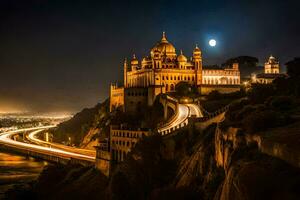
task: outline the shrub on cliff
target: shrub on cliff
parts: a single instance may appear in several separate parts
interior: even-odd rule
[[[209,112],[213,112],[226,106],[233,102],[233,101],[241,98],[245,96],[245,92],[241,91],[224,94],[222,94],[219,92],[215,90],[216,91],[213,91],[206,96],[206,100],[201,102],[203,107]]]
[[[264,103],[268,97],[273,96],[277,93],[276,92],[272,84],[252,84],[252,86],[250,90],[248,91],[247,95],[251,103],[254,104]]]
[[[176,84],[175,88],[176,94],[177,95],[181,97],[183,96],[188,97],[194,97],[198,95],[198,91],[196,87],[193,85],[192,85],[187,82],[183,81],[182,81],[177,84]]]
[[[265,103],[273,109],[278,110],[283,112],[288,111],[294,108],[297,106],[295,102],[294,97],[288,96],[277,96],[273,97],[270,97]]]
[[[208,99],[206,100],[219,100],[222,96],[222,95],[219,91],[215,90],[214,90],[208,94],[206,98]]]
[[[243,100],[230,104],[229,109],[226,113],[226,119],[233,121],[236,120],[236,116],[238,112],[240,112],[241,109],[243,109],[243,107],[249,104],[249,101],[245,99],[246,100]]]
[[[251,113],[246,116],[245,117],[242,122],[242,126],[245,130],[246,132],[250,133],[254,133],[259,131],[263,131],[269,128],[277,127],[279,126],[286,125],[288,121],[286,116],[283,115],[279,112],[274,111],[270,110],[266,110],[262,111],[258,110],[256,111]]]

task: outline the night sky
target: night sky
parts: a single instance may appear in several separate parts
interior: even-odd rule
[[[245,55],[258,57],[262,64],[271,53],[278,58],[282,64],[300,54],[300,2],[287,0],[277,1],[250,0],[244,1],[209,0],[201,1],[176,0],[168,1],[99,1],[29,0],[0,0],[0,112],[9,111],[26,110],[43,112],[52,111],[77,111],[94,105],[108,97],[109,83],[122,79],[122,64],[125,57],[130,58],[134,52],[139,58],[148,54],[150,49],[161,37],[162,31],[166,31],[168,40],[173,43],[179,54],[180,48],[189,58],[196,43],[203,51],[204,64],[220,64],[230,57]],[[208,46],[208,41],[214,37],[217,41],[217,46],[213,48]]]

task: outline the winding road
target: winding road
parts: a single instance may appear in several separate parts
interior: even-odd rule
[[[84,160],[88,161],[95,162],[95,152],[89,150],[76,148],[58,144],[56,143],[51,143],[40,140],[36,138],[36,134],[48,129],[56,126],[43,126],[41,127],[29,128],[6,132],[0,134],[0,144],[15,148],[20,150],[31,151],[41,153],[47,155],[51,155],[63,158],[70,158]],[[27,143],[23,141],[17,141],[13,139],[14,135],[22,133],[23,132],[29,132],[28,140],[33,143]]]
[[[71,159],[76,159],[83,160],[91,162],[95,162],[96,150],[90,150],[77,148],[64,145],[56,143],[50,142],[45,141],[38,138],[37,135],[46,130],[56,126],[39,126],[41,127],[28,128],[20,129],[12,131],[4,132],[0,133],[0,145],[4,145],[10,147],[26,152],[30,151],[45,155],[54,156],[62,158]],[[181,128],[188,125],[188,118],[193,116],[198,117],[203,117],[200,108],[195,104],[178,104],[178,111],[169,121],[159,128],[158,127],[158,132],[162,135],[166,135],[177,129]],[[21,133],[25,133],[24,136],[27,140],[19,141],[15,140],[14,136]]]
[[[187,125],[188,123],[188,118],[193,116],[198,117],[203,117],[202,113],[199,107],[195,104],[179,104],[178,107],[178,111],[175,115],[175,117],[171,118],[170,121],[169,121],[162,126],[158,128],[158,132],[162,135],[165,135],[171,133],[172,130],[178,129]]]
[[[36,144],[40,146],[43,146],[51,148],[55,148],[60,149],[69,152],[71,152],[86,155],[88,155],[95,158],[96,152],[95,150],[84,149],[68,146],[61,144],[52,142],[48,142],[40,139],[38,139],[37,135],[42,131],[37,130],[37,131],[30,132],[30,133],[26,135],[26,138],[32,143]]]

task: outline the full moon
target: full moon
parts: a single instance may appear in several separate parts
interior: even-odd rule
[[[216,46],[216,40],[215,39],[211,39],[210,41],[209,39],[209,45],[212,47]]]

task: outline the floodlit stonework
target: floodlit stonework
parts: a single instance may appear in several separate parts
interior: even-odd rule
[[[137,142],[141,139],[146,136],[149,136],[150,132],[147,130],[135,130],[125,129],[121,127],[117,126],[111,126],[110,131],[110,145],[111,157],[112,161],[118,162],[122,162],[130,151],[132,147],[134,147]]]
[[[134,54],[129,63],[125,58],[123,69],[124,69],[124,83],[122,88],[114,86],[111,87],[111,94],[119,93],[119,95],[111,95],[111,108],[116,107],[121,105],[122,100],[118,99],[122,96],[119,91],[124,90],[124,110],[130,112],[136,110],[139,106],[152,105],[157,95],[163,93],[174,92],[176,84],[180,82],[186,82],[197,87],[202,94],[206,94],[214,90],[218,90],[221,92],[230,92],[239,90],[240,80],[240,74],[239,67],[237,63],[223,69],[209,69],[203,68],[202,61],[202,53],[197,44],[193,51],[192,57],[189,59],[184,55],[182,50],[178,56],[175,48],[167,39],[164,32],[161,39],[150,51],[150,55],[143,58],[140,62]]]

